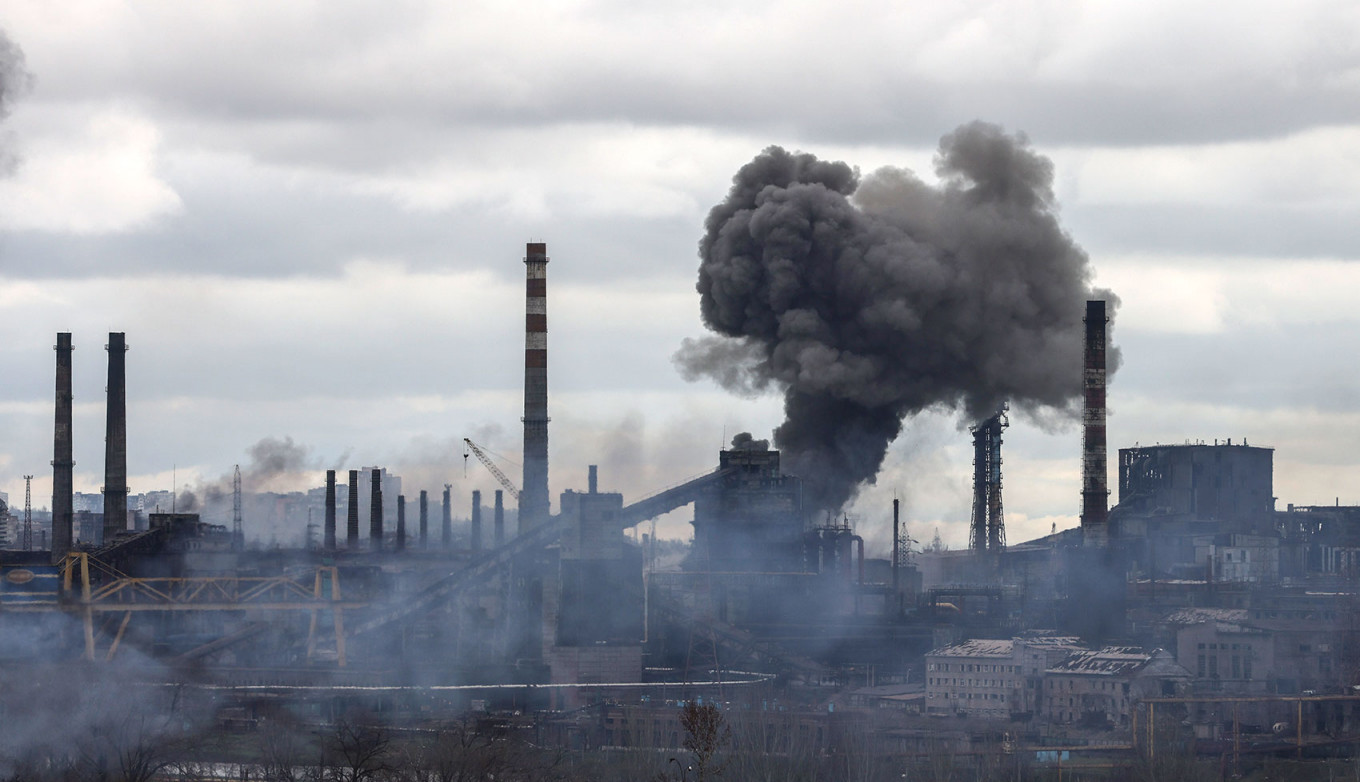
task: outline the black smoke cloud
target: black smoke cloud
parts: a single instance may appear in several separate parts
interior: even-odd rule
[[[704,325],[721,336],[686,341],[674,358],[686,379],[711,378],[732,390],[749,394],[776,388],[784,394],[785,420],[774,433],[786,470],[803,478],[811,509],[839,510],[862,483],[872,482],[905,417],[932,407],[959,409],[973,422],[988,416],[1005,400],[1023,410],[1073,410],[1081,390],[1084,301],[1094,297],[1117,301],[1109,292],[1092,290],[1089,260],[1058,223],[1051,161],[1033,151],[1025,137],[976,121],[943,137],[935,163],[941,185],[928,185],[906,170],[885,167],[864,179],[848,165],[772,146],[741,168],[726,199],[710,211],[700,249],[699,291]]]
[[[7,35],[4,31],[0,29],[0,120],[5,119],[10,113],[14,99],[32,87],[33,78],[26,68],[23,52]],[[0,134],[0,175],[10,174],[18,161],[9,147],[9,139]]]

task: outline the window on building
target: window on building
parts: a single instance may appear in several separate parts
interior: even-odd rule
[[[1233,680],[1241,678],[1241,664],[1240,666],[1241,659],[1239,655],[1232,655],[1231,659],[1232,675]]]

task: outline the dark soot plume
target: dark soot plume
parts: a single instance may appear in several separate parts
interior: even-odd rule
[[[785,421],[774,433],[788,471],[803,478],[809,510],[840,510],[863,482],[872,482],[905,417],[936,405],[963,410],[970,422],[986,418],[1005,400],[1022,409],[1074,410],[1081,391],[1084,302],[1089,298],[1116,299],[1109,292],[1091,290],[1088,257],[1059,226],[1052,188],[1053,164],[1030,148],[1026,137],[975,121],[942,138],[935,163],[942,185],[929,186],[904,169],[881,168],[862,182],[850,166],[771,146],[740,170],[725,201],[711,209],[702,241],[699,283],[703,321],[721,336],[686,341],[674,358],[686,378],[710,377],[731,390],[752,393],[773,387],[784,392]]]

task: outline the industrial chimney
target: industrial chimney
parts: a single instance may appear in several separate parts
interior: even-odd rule
[[[53,470],[52,535],[51,558],[54,564],[58,562],[73,548],[73,470],[72,413],[72,348],[71,333],[64,332],[57,335],[56,354],[56,391]]]
[[[370,548],[375,551],[380,551],[383,547],[384,524],[382,498],[381,468],[373,468],[371,472],[370,511]]]
[[[110,333],[106,349],[108,353],[108,373],[106,395],[106,446],[105,465],[103,539],[106,544],[112,542],[117,534],[127,530],[127,498],[126,383],[125,360],[126,346],[124,333]]]
[[[336,473],[335,469],[328,469],[326,474],[325,516],[324,529],[324,539],[323,546],[325,551],[334,551],[336,547]]]
[[[520,530],[525,531],[546,522],[549,515],[547,381],[546,269],[548,260],[545,243],[527,243],[526,248],[526,323],[524,401],[523,479],[519,505]]]
[[[1084,545],[1090,547],[1105,547],[1108,543],[1108,500],[1106,418],[1106,303],[1101,299],[1086,302],[1085,331],[1083,441],[1083,477],[1081,523]]]
[[[445,484],[442,499],[441,540],[442,548],[446,550],[452,548],[451,488],[451,484]]]
[[[348,476],[347,521],[347,547],[351,550],[357,550],[359,546],[360,531],[359,526],[358,493],[359,470],[350,470]]]
[[[493,535],[494,546],[498,548],[503,545],[505,541],[504,518],[504,491],[495,489],[494,500]]]
[[[473,553],[479,553],[482,549],[481,490],[472,490],[472,501],[470,527],[470,548]]]
[[[419,496],[419,542],[421,550],[426,548],[428,543],[428,495],[427,490],[421,489]]]

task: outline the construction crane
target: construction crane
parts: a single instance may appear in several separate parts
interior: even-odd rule
[[[468,438],[464,438],[464,442],[470,450],[491,473],[510,495],[518,502],[520,498],[520,492],[505,474],[495,465],[487,454],[476,444]]]

